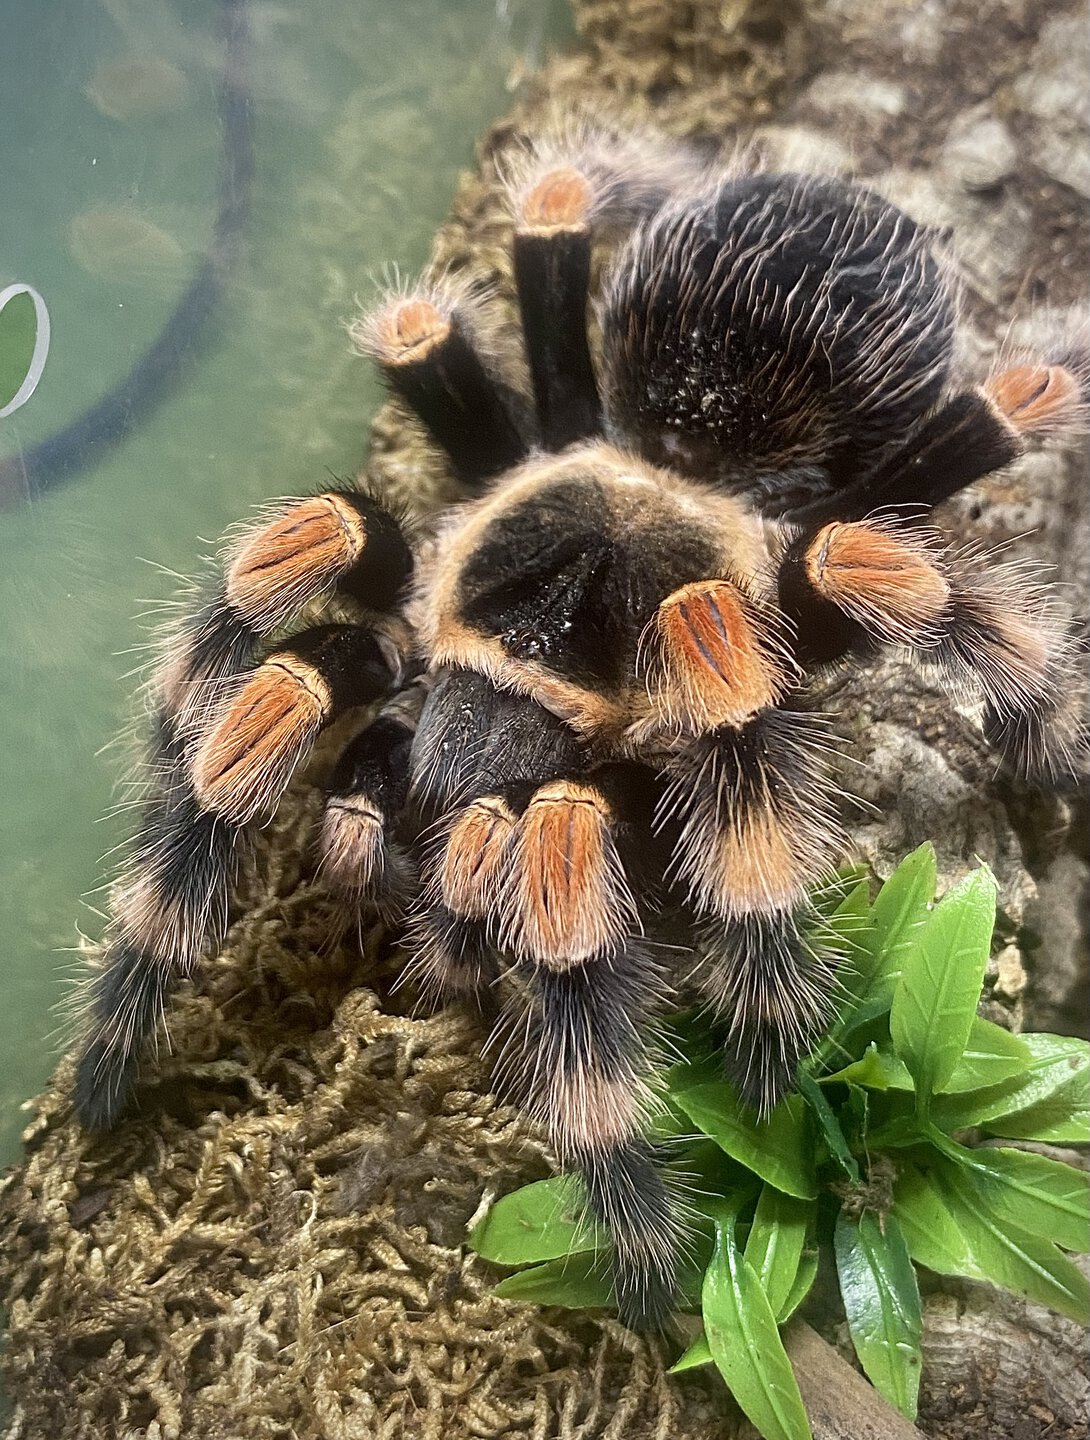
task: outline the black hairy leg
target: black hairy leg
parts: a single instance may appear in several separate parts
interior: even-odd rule
[[[475,297],[465,288],[442,279],[407,293],[392,297],[357,324],[353,332],[361,351],[374,358],[390,388],[404,401],[447,456],[457,480],[469,490],[477,490],[525,457],[528,448],[521,421],[522,404],[510,385],[480,358],[480,336],[487,331],[487,322]]]
[[[158,1027],[166,997],[180,979],[192,973],[205,946],[225,934],[231,881],[248,822],[272,807],[323,726],[345,707],[372,699],[391,685],[398,661],[390,637],[369,625],[316,627],[281,644],[260,664],[268,642],[298,608],[338,592],[349,600],[367,599],[377,612],[393,606],[411,573],[412,557],[398,521],[377,501],[355,491],[339,491],[279,506],[270,520],[242,532],[231,545],[205,604],[176,630],[151,686],[156,720],[146,765],[146,792],[141,822],[123,881],[115,892],[111,933],[88,997],[88,1032],[77,1070],[75,1105],[82,1122],[95,1129],[113,1125],[130,1099],[139,1054]]]
[[[947,551],[939,536],[884,517],[861,522],[831,523],[789,546],[781,573],[781,600],[797,630],[800,653],[809,664],[828,661],[881,644],[903,645],[921,662],[937,665],[957,684],[969,687],[983,699],[985,733],[1004,759],[1026,778],[1055,782],[1077,770],[1086,760],[1086,691],[1084,655],[1070,621],[1057,610],[1051,593],[1030,568],[1017,562],[1003,563],[974,547]]]
[[[318,845],[322,875],[345,904],[345,919],[360,923],[369,911],[392,923],[401,918],[417,889],[417,872],[403,821],[410,779],[410,755],[423,694],[415,684],[386,703],[379,714],[345,747],[328,782]]]
[[[698,966],[694,976],[716,1016],[726,1027],[725,1059],[728,1074],[744,1100],[764,1116],[793,1088],[799,1063],[813,1046],[828,1015],[837,957],[826,948],[809,911],[809,891],[830,873],[843,849],[830,761],[831,739],[823,720],[800,710],[778,707],[759,711],[743,724],[726,724],[692,739],[673,757],[658,823],[677,835],[669,878],[682,888],[696,921]]]
[[[1022,455],[1031,439],[1065,433],[1079,424],[1086,414],[1086,387],[1075,369],[1057,364],[1031,364],[996,372],[979,387],[955,394],[918,425],[901,444],[843,490],[827,495],[791,512],[792,523],[807,528],[829,519],[856,520],[880,509],[925,512],[981,478],[1006,467]]]
[[[412,972],[432,995],[467,996],[494,989],[502,968],[509,979],[495,992],[506,998],[492,1045],[501,1079],[544,1127],[559,1157],[583,1175],[589,1204],[614,1240],[616,1292],[627,1321],[657,1327],[665,1324],[674,1297],[678,1228],[667,1189],[643,1137],[647,1116],[645,1024],[661,997],[662,979],[639,938],[640,922],[621,853],[623,831],[614,773],[598,778],[576,733],[530,697],[490,694],[482,677],[452,671],[431,694],[420,723],[413,758],[422,794],[442,813],[422,852],[422,893],[414,923]]]

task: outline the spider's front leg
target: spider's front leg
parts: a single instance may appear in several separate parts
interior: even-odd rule
[[[621,853],[627,828],[621,816],[625,788],[612,775],[590,768],[582,743],[570,728],[527,696],[497,692],[485,678],[468,671],[452,671],[438,681],[422,717],[414,753],[415,791],[422,810],[442,816],[423,863],[423,899],[417,922],[417,975],[441,995],[478,992],[496,979],[501,961],[510,968],[494,1043],[498,1071],[545,1129],[560,1160],[582,1173],[590,1206],[613,1239],[616,1298],[625,1321],[642,1329],[665,1326],[674,1300],[676,1255],[680,1232],[666,1187],[644,1135],[649,1102],[645,1026],[662,988],[658,971],[638,935],[639,921]]]
[[[1003,758],[1026,778],[1054,782],[1078,770],[1086,761],[1085,678],[1071,624],[1058,610],[1048,590],[1020,563],[995,564],[970,546],[961,552],[945,550],[934,535],[884,518],[848,523],[833,522],[796,539],[787,550],[780,573],[780,601],[796,626],[800,656],[806,664],[830,662],[884,643],[905,646],[917,660],[938,664],[954,683],[969,686],[984,700],[984,732]]]
[[[177,980],[192,971],[205,945],[223,936],[232,872],[248,823],[271,811],[322,729],[346,708],[371,701],[392,686],[399,663],[394,639],[399,622],[382,615],[395,607],[412,568],[412,554],[396,519],[376,501],[355,491],[339,491],[282,506],[273,521],[242,535],[232,547],[209,602],[177,632],[151,688],[156,707],[143,814],[126,881],[116,890],[107,950],[89,996],[89,1029],[77,1069],[75,1107],[82,1122],[95,1129],[116,1122],[131,1092],[141,1049],[156,1029],[167,997]],[[321,625],[270,644],[299,608],[338,593],[368,605],[373,618],[354,624]]]
[[[828,1009],[832,963],[808,934],[808,891],[834,864],[842,843],[836,819],[835,791],[828,767],[829,736],[820,719],[790,706],[795,674],[777,615],[730,579],[714,579],[686,585],[662,602],[645,637],[644,654],[650,709],[649,724],[676,736],[658,823],[676,836],[670,877],[682,883],[697,921],[702,961],[696,977],[716,1013],[728,1026],[725,1057],[728,1072],[745,1100],[766,1114],[793,1083],[798,1064],[815,1040]]]

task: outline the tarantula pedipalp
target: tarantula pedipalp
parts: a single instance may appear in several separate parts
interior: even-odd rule
[[[648,1024],[675,979],[641,929],[663,901],[687,917],[697,985],[723,1025],[725,1065],[744,1098],[765,1112],[782,1097],[823,1024],[834,961],[806,926],[807,891],[839,857],[836,790],[824,721],[807,709],[807,677],[894,643],[982,696],[985,728],[1001,754],[1027,773],[1051,778],[1075,762],[1084,744],[1074,645],[1048,594],[1014,570],[948,548],[918,521],[945,497],[1017,458],[1029,437],[1073,423],[1084,404],[1079,356],[1060,354],[993,374],[983,385],[952,391],[954,302],[932,235],[874,193],[846,181],[791,174],[718,174],[653,142],[598,135],[532,149],[511,176],[514,269],[535,414],[482,353],[473,293],[444,279],[390,299],[360,330],[387,379],[445,452],[466,496],[418,547],[380,497],[348,487],[290,503],[231,543],[215,592],[180,630],[157,678],[150,797],[95,989],[74,1102],[85,1125],[112,1126],[129,1099],[143,1042],[155,1031],[171,987],[224,932],[232,868],[249,826],[268,815],[323,728],[349,708],[387,701],[344,751],[330,782],[319,842],[324,873],[350,904],[407,914],[419,976],[440,995],[489,993],[498,975],[517,980],[497,1028],[504,1062],[612,1236],[620,1312],[632,1324],[661,1325],[672,1303],[679,1219],[646,1135]],[[587,315],[595,239],[624,226],[599,302],[602,364],[592,362]],[[357,618],[290,633],[299,610],[334,600]]]

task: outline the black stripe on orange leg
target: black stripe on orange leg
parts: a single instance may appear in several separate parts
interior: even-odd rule
[[[730,580],[710,579],[685,585],[662,602],[654,617],[642,652],[657,721],[681,733],[698,734],[723,724],[738,724],[776,702],[786,687],[788,663],[770,622],[761,616],[756,606]]]
[[[295,770],[308,755],[323,727],[344,710],[371,701],[388,689],[394,678],[384,645],[369,631],[353,626],[321,626],[294,638],[289,646],[269,657],[224,703],[215,722],[197,746],[193,760],[194,787],[199,800],[209,810],[241,825],[275,807]]]
[[[473,489],[525,458],[526,446],[513,417],[505,386],[489,374],[475,349],[465,319],[466,305],[435,289],[397,298],[358,325],[354,332],[362,349],[377,361],[387,381],[416,414],[448,456],[458,479]]]
[[[587,312],[591,259],[591,235],[588,221],[593,198],[591,183],[578,169],[562,166],[544,173],[520,198],[514,241],[514,266],[525,341],[544,448],[555,451],[573,442],[599,434],[602,428],[601,405],[587,337]]]
[[[928,533],[898,528],[881,521],[831,523],[794,541],[783,554],[778,575],[779,603],[793,630],[793,648],[800,664],[809,667],[834,662],[853,652],[861,654],[883,642],[917,646],[935,643],[947,616],[950,590],[941,556]]]
[[[473,802],[456,815],[447,834],[438,873],[438,886],[445,906],[455,914],[476,919],[497,918],[504,899],[511,867],[517,829],[517,816],[502,796],[485,796]]]
[[[559,779],[536,789],[520,819],[512,861],[510,888],[501,919],[502,942],[517,955],[560,969],[616,950],[637,922],[636,908],[617,849],[612,808],[602,791],[587,783]]]
[[[231,607],[247,621],[265,632],[283,625],[304,605],[335,588],[350,593],[373,610],[393,608],[412,571],[412,555],[398,522],[378,503],[361,493],[331,492],[292,504],[279,517],[247,536],[233,553],[226,572],[226,598]]]
[[[927,536],[897,531],[879,521],[825,525],[806,547],[802,563],[814,593],[831,603],[877,641],[917,646],[931,641],[944,618],[949,600],[949,584]]]

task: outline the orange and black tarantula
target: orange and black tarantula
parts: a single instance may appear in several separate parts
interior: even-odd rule
[[[355,914],[367,906],[404,918],[418,976],[438,996],[497,997],[500,1060],[613,1239],[616,1298],[628,1323],[661,1326],[672,1304],[681,1220],[647,1133],[654,1016],[684,976],[720,1023],[726,1072],[746,1102],[766,1113],[785,1094],[826,1019],[836,962],[808,920],[807,895],[842,854],[829,729],[807,702],[812,676],[896,645],[975,693],[997,752],[1025,775],[1051,780],[1080,763],[1084,748],[1077,646],[1049,594],[1020,568],[952,547],[923,523],[938,502],[1016,459],[1032,438],[1079,422],[1086,401],[1084,357],[1063,347],[962,389],[952,382],[956,311],[941,239],[872,191],[842,179],[718,169],[649,140],[600,135],[536,145],[512,168],[513,262],[533,406],[522,396],[478,294],[447,276],[390,298],[357,328],[361,344],[446,456],[465,499],[415,538],[381,497],[351,485],[285,504],[231,542],[213,590],[179,630],[157,676],[149,800],[91,999],[92,1023],[78,1069],[75,1109],[87,1127],[111,1127],[130,1100],[141,1048],[157,1029],[171,988],[225,932],[232,872],[249,828],[267,818],[322,730],[347,710],[381,703],[335,765],[317,844],[323,873]],[[324,604],[351,620],[292,631],[300,611]],[[645,932],[666,909],[685,948],[652,944]],[[591,280],[595,245],[614,243],[599,284]],[[587,328],[592,289],[601,340],[594,359]]]

